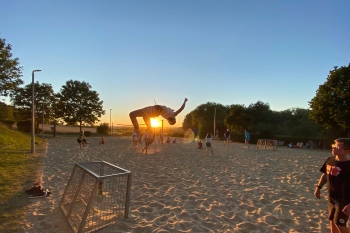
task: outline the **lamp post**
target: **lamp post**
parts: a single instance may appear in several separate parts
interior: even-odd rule
[[[113,109],[110,109],[110,136],[112,136],[112,131],[111,118],[111,110]]]
[[[31,111],[32,109],[31,124],[31,153],[35,153],[35,120],[34,115],[35,111],[34,98],[35,94],[34,81],[34,74],[35,72],[39,72],[42,70],[33,70],[32,73],[32,104]]]

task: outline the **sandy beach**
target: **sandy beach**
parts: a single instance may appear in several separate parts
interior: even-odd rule
[[[280,147],[275,151],[257,150],[253,144],[249,150],[244,144],[234,143],[224,146],[222,142],[212,142],[214,156],[205,154],[205,150],[196,149],[196,142],[185,139],[178,139],[178,143],[172,144],[157,145],[157,153],[152,145],[147,155],[141,153],[141,145],[135,151],[130,137],[119,137],[115,138],[106,138],[107,145],[98,144],[99,138],[87,138],[92,143],[80,150],[75,138],[49,139],[46,153],[41,170],[43,186],[52,192],[51,197],[40,199],[29,199],[28,204],[26,225],[21,232],[72,232],[58,205],[60,201],[75,163],[90,161],[105,161],[133,172],[129,218],[121,220],[100,231],[101,233],[118,232],[262,232],[330,232],[327,217],[327,201],[326,188],[322,189],[321,200],[316,199],[313,194],[315,187],[321,174],[319,170],[325,159],[331,155],[330,151],[307,149],[295,149]]]

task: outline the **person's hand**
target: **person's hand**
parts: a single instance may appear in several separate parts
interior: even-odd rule
[[[317,186],[316,189],[314,193],[315,197],[318,199],[320,199],[320,190]]]
[[[187,100],[189,99],[185,98],[185,102],[189,101]]]
[[[342,211],[344,213],[347,215],[350,215],[350,208],[349,204],[345,206]]]

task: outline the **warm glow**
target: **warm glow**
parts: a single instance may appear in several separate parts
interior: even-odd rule
[[[155,119],[151,119],[151,126],[154,127],[158,127],[160,123],[159,122],[159,121]]]

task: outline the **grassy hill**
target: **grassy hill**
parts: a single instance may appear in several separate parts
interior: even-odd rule
[[[36,180],[42,157],[42,151],[44,144],[41,138],[35,138],[37,153],[33,155],[30,153],[31,145],[31,139],[30,135],[10,128],[0,123],[0,232],[14,232],[19,230],[25,221],[25,208],[29,200],[24,192],[25,189],[29,187],[32,182]]]

